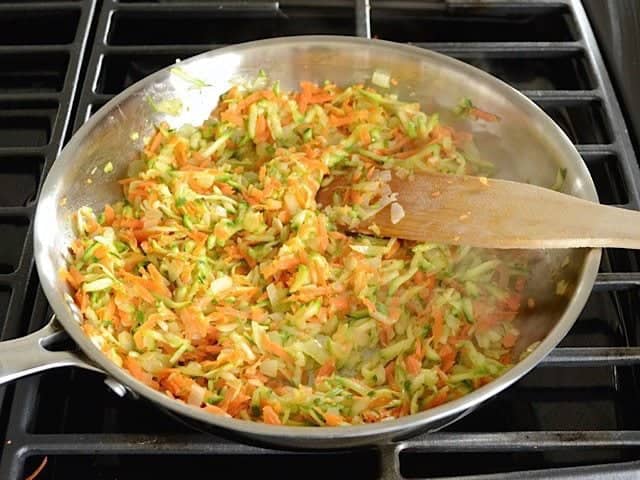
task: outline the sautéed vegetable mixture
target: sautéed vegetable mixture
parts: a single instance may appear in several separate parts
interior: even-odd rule
[[[225,93],[209,118],[199,127],[187,125],[175,130],[160,124],[121,182],[124,198],[98,212],[82,207],[73,218],[76,235],[68,268],[62,272],[83,315],[83,330],[109,358],[145,384],[183,402],[216,414],[272,424],[333,426],[384,421],[428,409],[464,395],[500,376],[512,366],[511,350],[520,335],[512,322],[518,313],[527,275],[527,259],[520,253],[418,243],[377,236],[374,224],[370,235],[348,234],[343,226],[354,225],[394,203],[395,197],[386,184],[390,170],[401,176],[423,171],[484,176],[491,172],[491,165],[466,152],[472,136],[441,124],[437,115],[422,112],[419,104],[403,102],[386,90],[358,84],[343,89],[327,81],[322,86],[303,81],[298,91],[282,91],[278,84],[261,81],[248,88],[237,86]],[[321,207],[314,201],[318,189],[340,176],[347,176],[350,186],[332,205]],[[465,100],[458,113],[479,121],[498,120]]]

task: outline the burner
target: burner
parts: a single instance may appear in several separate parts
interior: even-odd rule
[[[0,311],[4,319],[3,338],[10,338],[41,326],[50,314],[33,268],[30,222],[39,183],[69,134],[68,119],[75,129],[114,95],[154,71],[186,57],[227,44],[282,35],[317,34],[361,35],[409,43],[456,57],[505,80],[541,106],[558,123],[576,145],[591,172],[602,203],[638,209],[640,205],[640,172],[613,89],[580,1],[553,2],[516,0],[481,4],[474,1],[434,2],[371,0],[313,2],[301,0],[261,1],[136,1],[60,1],[51,6],[0,3],[0,236],[4,242],[0,257]],[[480,475],[484,478],[502,478],[511,471],[528,478],[635,478],[640,475],[640,385],[637,366],[640,362],[640,266],[635,251],[606,250],[596,285],[584,311],[565,340],[542,364],[520,382],[439,433],[423,435],[386,447],[335,452],[290,452],[259,448],[197,432],[145,402],[115,395],[97,374],[72,369],[53,371],[16,382],[4,399],[5,443],[0,462],[0,479],[23,479],[48,456],[48,462],[38,479],[123,479],[136,478],[173,479],[188,472],[286,478],[405,478]]]

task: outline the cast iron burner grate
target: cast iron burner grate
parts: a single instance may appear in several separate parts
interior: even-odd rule
[[[17,382],[5,415],[8,421],[0,468],[1,479],[23,479],[47,456],[50,461],[38,479],[173,479],[184,475],[278,478],[457,478],[468,475],[477,478],[631,478],[640,477],[640,433],[638,365],[640,361],[640,270],[636,253],[624,250],[606,250],[597,283],[586,307],[570,334],[542,365],[517,384],[442,432],[413,438],[381,449],[350,450],[337,453],[291,452],[258,448],[196,432],[144,402],[115,396],[96,374],[75,370],[53,371]],[[497,1],[372,1],[363,0],[293,1],[103,1],[93,22],[95,33],[75,111],[75,129],[115,94],[142,77],[175,61],[225,44],[274,36],[317,33],[371,36],[418,45],[451,55],[496,75],[518,88],[548,112],[574,141],[593,175],[602,203],[640,208],[640,173],[613,89],[582,6],[577,0]],[[58,2],[45,5],[58,13],[43,16],[42,5],[0,5],[0,234],[5,246],[0,254],[0,311],[4,319],[4,339],[37,328],[48,318],[48,307],[33,273],[29,224],[40,179],[57,152],[64,133],[93,2]]]
[[[76,87],[91,20],[94,14],[94,2],[59,1],[47,3],[0,3],[0,237],[2,244],[0,251],[0,334],[4,340],[25,334],[31,319],[32,307],[38,284],[34,266],[31,223],[35,212],[36,199],[41,181],[58,154],[65,135],[70,129],[71,107],[77,91]],[[9,407],[13,386],[0,389],[0,405],[5,423]]]

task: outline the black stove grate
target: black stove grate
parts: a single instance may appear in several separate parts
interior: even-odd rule
[[[635,252],[609,249],[604,255],[597,284],[582,315],[564,341],[541,366],[511,388],[440,433],[421,436],[377,450],[367,449],[336,453],[288,452],[253,447],[194,431],[143,402],[113,394],[98,375],[78,370],[54,371],[16,382],[0,466],[0,478],[22,479],[47,455],[50,461],[38,479],[87,479],[172,478],[186,474],[311,478],[456,478],[467,475],[477,478],[633,478],[640,476],[640,383],[638,379],[640,359],[640,266]],[[577,0],[461,1],[345,0],[313,1],[103,1],[94,21],[95,35],[77,105],[74,130],[116,93],[150,73],[175,61],[225,44],[281,35],[321,33],[371,36],[423,46],[469,62],[511,83],[546,110],[575,142],[594,178],[602,203],[640,209],[640,173],[615,95],[581,3]],[[28,40],[22,28],[11,27],[13,34],[3,33],[4,11],[15,7],[0,6],[0,43],[39,43],[37,47],[0,46],[0,54],[15,71],[0,74],[0,102],[10,102],[11,108],[0,109],[0,155],[22,159],[6,181],[20,186],[21,195],[5,193],[2,166],[0,162],[0,234],[13,235],[0,256],[0,307],[10,311],[4,329],[5,338],[43,325],[49,311],[31,268],[29,219],[41,172],[56,154],[64,128],[50,116],[72,99],[74,74],[60,74],[61,65],[76,73],[91,3],[59,2],[66,10],[55,20],[61,29],[51,38],[40,31]],[[28,148],[2,145],[24,137],[36,144]],[[80,25],[75,37],[65,30],[75,17]],[[48,44],[69,41],[75,44],[59,49]],[[22,16],[14,15],[17,24],[30,25]],[[9,138],[2,134],[7,125],[13,132]]]
[[[86,43],[89,26],[94,13],[94,2],[59,1],[46,3],[0,2],[0,238],[2,242],[0,253],[0,336],[5,340],[24,334],[32,314],[31,308],[38,285],[34,267],[31,227],[39,185],[60,150],[64,137],[70,126],[71,106],[75,97],[77,80]],[[0,388],[0,407],[5,418],[8,413],[10,396],[5,395],[14,388]]]

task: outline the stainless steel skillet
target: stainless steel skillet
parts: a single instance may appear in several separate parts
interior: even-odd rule
[[[386,70],[399,82],[398,95],[421,102],[427,111],[439,111],[446,122],[462,122],[449,114],[461,97],[470,97],[477,106],[501,116],[501,122],[467,124],[483,157],[497,164],[497,176],[551,186],[559,167],[567,170],[564,192],[593,201],[597,200],[595,189],[584,163],[565,134],[532,102],[499,80],[462,62],[422,49],[381,41],[344,37],[314,36],[283,38],[248,43],[212,51],[181,62],[177,71],[167,68],[140,81],[110,101],[77,132],[50,170],[42,189],[35,218],[34,245],[39,281],[58,319],[28,337],[0,344],[0,373],[4,382],[30,373],[64,365],[73,365],[100,371],[133,392],[203,427],[227,432],[254,441],[295,448],[334,448],[388,441],[439,428],[461,416],[518,380],[548,354],[568,332],[584,305],[593,286],[601,255],[600,250],[586,250],[541,252],[533,274],[530,293],[539,306],[517,320],[523,333],[518,349],[540,342],[524,359],[502,377],[464,397],[419,414],[377,424],[335,428],[273,426],[215,416],[172,399],[140,383],[107,359],[79,328],[79,314],[59,275],[72,235],[68,215],[85,204],[97,208],[121,195],[116,180],[122,177],[154,124],[164,120],[173,126],[203,121],[215,105],[220,94],[239,81],[254,78],[261,68],[285,88],[295,88],[300,80],[322,81],[328,79],[342,85],[368,81],[375,70]],[[78,352],[50,352],[44,348],[62,328],[78,343]],[[178,98],[185,107],[176,115],[158,112],[157,105]],[[565,295],[556,295],[556,283],[563,279],[570,285]],[[103,167],[111,161],[115,171],[105,173]]]

